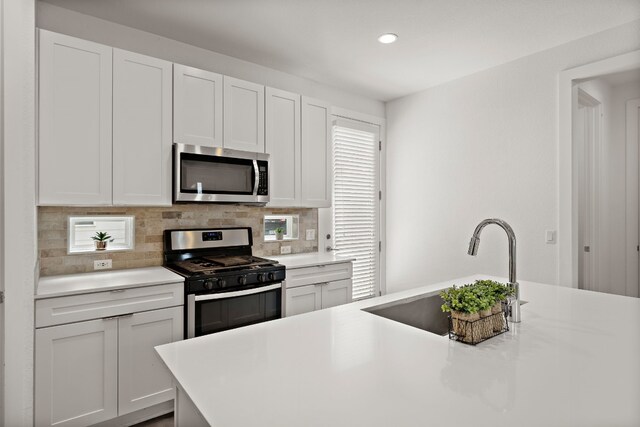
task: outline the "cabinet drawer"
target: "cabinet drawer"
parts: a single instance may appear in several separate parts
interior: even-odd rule
[[[36,328],[113,316],[167,307],[182,305],[184,300],[184,282],[135,288],[122,289],[86,294],[37,300],[35,306],[35,320]]]
[[[312,284],[348,279],[352,277],[352,262],[342,262],[331,264],[322,264],[314,266],[287,270],[285,283],[287,288],[290,288]]]

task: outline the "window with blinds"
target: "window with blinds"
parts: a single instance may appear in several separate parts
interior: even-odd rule
[[[335,248],[341,256],[349,256],[355,258],[353,265],[353,300],[377,296],[379,287],[378,261],[379,253],[379,241],[378,232],[379,228],[378,169],[378,127],[357,123],[351,124],[337,121],[333,128],[333,187],[334,235]]]

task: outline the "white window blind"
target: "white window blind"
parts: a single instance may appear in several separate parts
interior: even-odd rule
[[[337,122],[333,129],[333,180],[334,238],[335,246],[341,256],[350,256],[356,259],[353,264],[353,300],[376,296],[378,288],[378,145],[377,129],[370,126],[341,126],[342,122]],[[363,130],[372,127],[372,131]]]

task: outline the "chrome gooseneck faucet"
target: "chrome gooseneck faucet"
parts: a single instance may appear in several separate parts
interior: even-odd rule
[[[514,231],[508,223],[500,219],[485,219],[479,223],[474,232],[469,245],[468,254],[476,257],[480,241],[479,235],[487,224],[495,224],[499,226],[506,232],[509,243],[509,284],[515,291],[515,298],[509,307],[509,320],[516,323],[521,321],[520,314],[520,304],[519,285],[516,279],[516,239]]]

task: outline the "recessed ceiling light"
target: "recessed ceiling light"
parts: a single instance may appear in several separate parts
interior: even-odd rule
[[[390,33],[386,33],[379,36],[378,39],[379,42],[384,44],[388,44],[392,43],[396,41],[398,37],[396,34]]]

